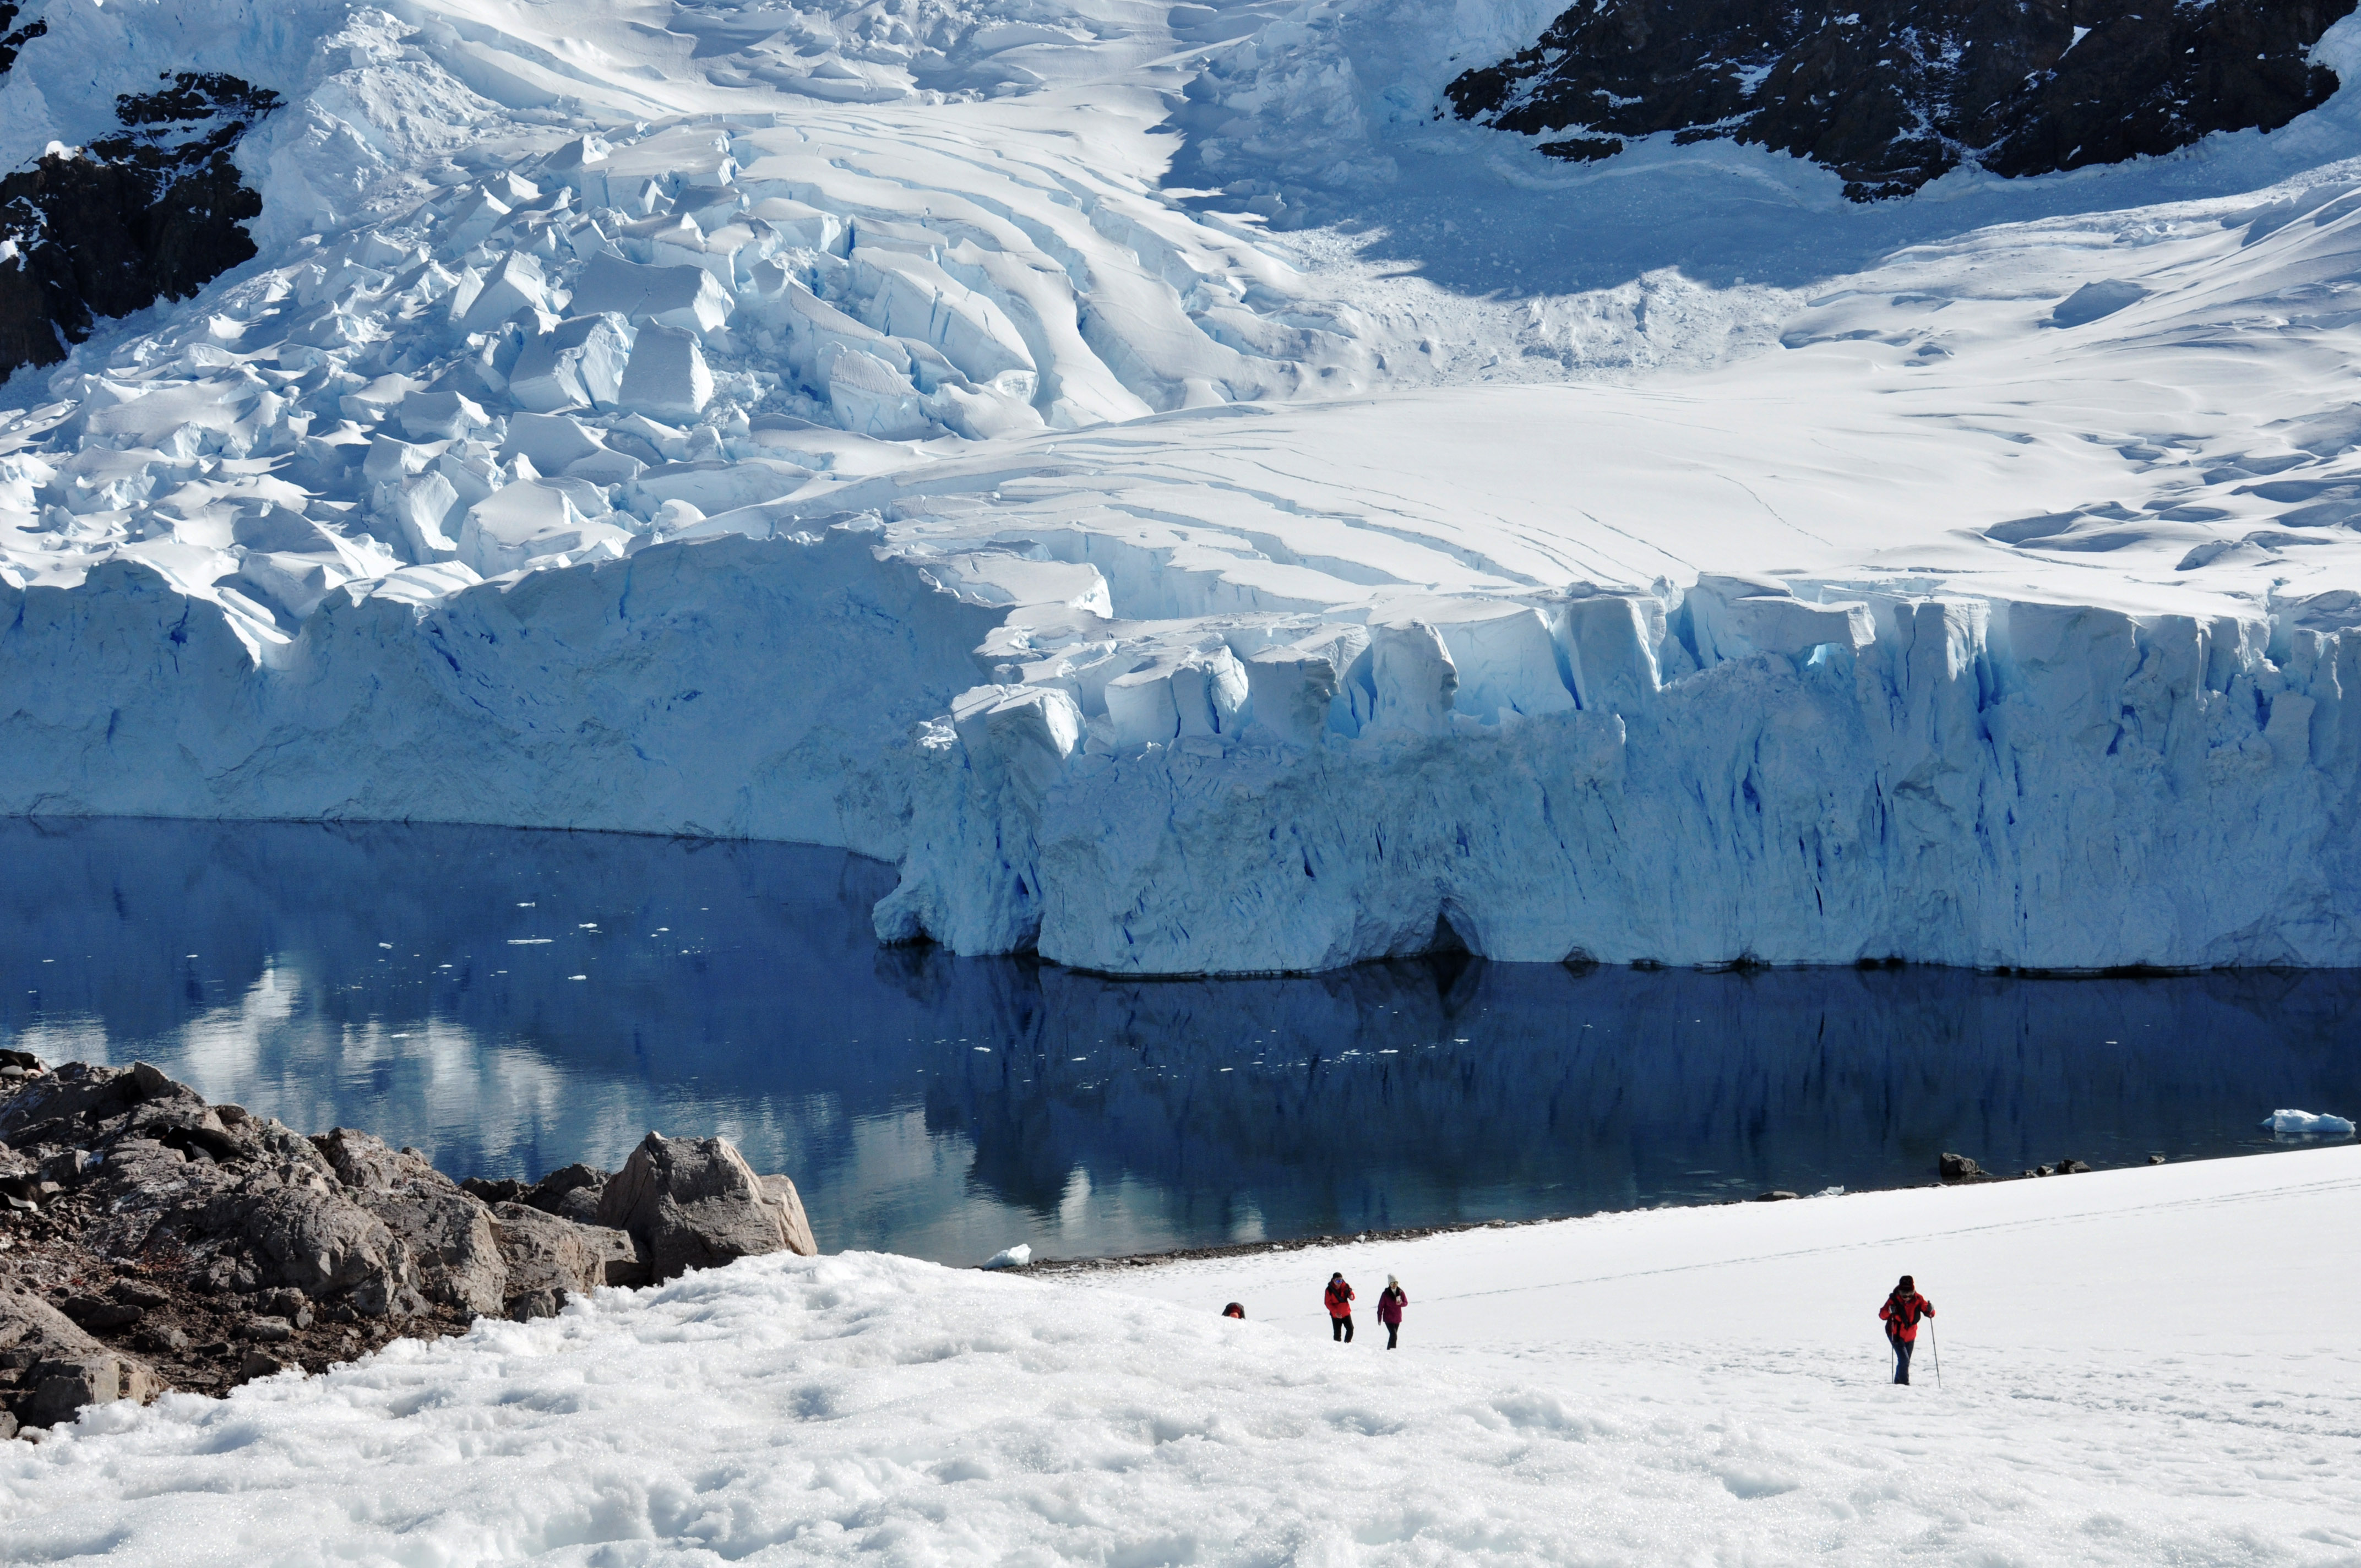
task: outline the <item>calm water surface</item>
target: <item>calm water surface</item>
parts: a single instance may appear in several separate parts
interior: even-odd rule
[[[1927,1181],[1945,1148],[2012,1170],[2071,1155],[2099,1166],[2279,1147],[2256,1124],[2280,1105],[2361,1115],[2361,975],[2345,971],[2045,981],[1926,969],[1705,974],[1420,959],[1299,979],[1130,981],[1030,963],[875,947],[867,919],[892,871],[837,850],[464,828],[0,821],[0,1042],[57,1059],[151,1060],[203,1091],[313,1131],[347,1124],[425,1150],[447,1173],[531,1177],[577,1159],[613,1167],[646,1130],[732,1135],[759,1167],[796,1177],[822,1242],[969,1263],[1020,1240],[1050,1255],[1099,1254],[1302,1234]]]

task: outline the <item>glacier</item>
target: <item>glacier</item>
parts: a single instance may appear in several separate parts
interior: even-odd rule
[[[2015,182],[1962,170],[1876,213],[1846,212],[1833,176],[1752,148],[1639,147],[1610,177],[1426,115],[1450,48],[1522,25],[1433,3],[1163,7],[1115,1],[541,7],[472,0],[274,7],[63,0],[0,86],[0,159],[97,135],[117,93],[167,64],[237,70],[289,104],[239,144],[261,253],[199,294],[125,318],[0,393],[0,812],[442,821],[810,840],[895,863],[877,935],[1137,975],[1314,970],[1451,945],[1501,959],[1696,965],[1923,961],[2011,969],[2361,964],[2361,703],[2360,101],[2352,88],[2275,135],[2217,136],[2169,159]],[[1399,254],[1435,212],[1466,230],[1411,266]],[[2361,27],[2340,23],[2318,53],[2352,77]],[[1694,247],[1672,265],[1651,204]]]

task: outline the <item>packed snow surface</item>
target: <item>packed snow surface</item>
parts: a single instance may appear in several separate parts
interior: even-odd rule
[[[2338,1304],[2360,1284],[2345,1235],[2361,1208],[2361,1151],[2342,1148],[2004,1184],[1649,1212],[1037,1280],[867,1255],[750,1260],[645,1292],[605,1291],[535,1324],[481,1321],[465,1339],[398,1346],[315,1378],[288,1374],[215,1401],[176,1394],[144,1410],[103,1406],[45,1442],[0,1451],[0,1535],[12,1563],[327,1563],[335,1562],[620,1563],[777,1562],[1199,1563],[2341,1563],[2361,1550],[2361,1474],[2349,1461],[2361,1409],[2361,1360]],[[1909,1388],[1893,1387],[1875,1309],[1905,1271],[1936,1304]],[[1356,1343],[1331,1343],[1320,1291],[1342,1269],[1361,1295]],[[1411,1299],[1400,1352],[1385,1352],[1373,1300],[1391,1271]]]
[[[89,137],[161,67],[233,71],[288,100],[237,151],[265,205],[256,261],[11,380],[0,422],[0,809],[22,813],[432,819],[813,839],[897,861],[879,934],[1139,973],[1316,969],[1454,941],[1505,959],[1819,962],[1900,957],[1991,967],[2361,963],[2361,407],[2355,403],[2361,86],[2273,136],[2218,136],[2166,160],[2012,183],[1965,171],[1870,212],[1840,201],[1833,176],[1752,148],[1642,147],[1591,172],[1430,113],[1456,58],[1517,48],[1543,14],[1412,0],[1202,5],[1107,0],[777,4],[61,0],[0,88],[0,162]],[[2361,77],[2361,23],[2345,22],[2317,52]]]

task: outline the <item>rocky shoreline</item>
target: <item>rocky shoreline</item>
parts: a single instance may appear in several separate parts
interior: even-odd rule
[[[527,1319],[555,1314],[569,1295],[600,1287],[649,1284],[755,1254],[817,1251],[799,1196],[788,1177],[757,1175],[728,1139],[646,1137],[617,1173],[573,1165],[537,1182],[451,1180],[417,1152],[347,1128],[306,1136],[234,1104],[214,1104],[150,1065],[49,1067],[26,1053],[0,1049],[0,1437],[71,1420],[84,1406],[179,1390],[214,1395],[294,1365],[315,1372],[401,1339],[459,1334],[481,1315]]]

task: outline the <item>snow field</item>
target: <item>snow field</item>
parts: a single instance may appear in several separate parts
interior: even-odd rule
[[[2347,1462],[2359,1357],[2334,1307],[2354,1286],[2341,1235],[2361,1201],[2361,1151],[2344,1148],[1989,1187],[1673,1211],[1039,1280],[951,1270],[875,1255],[750,1261],[645,1293],[607,1292],[535,1325],[483,1323],[463,1340],[402,1346],[320,1377],[253,1384],[222,1403],[174,1396],[146,1410],[101,1409],[49,1441],[0,1455],[0,1535],[13,1562],[619,1563],[767,1561],[1236,1563],[1672,1562],[2342,1563],[2360,1546],[2361,1487]],[[1890,1387],[1873,1309],[1903,1268],[1938,1302],[1946,1385]],[[1360,1288],[1365,1327],[1388,1268],[1412,1296],[1403,1351],[1328,1344],[1317,1293],[1333,1266]],[[1255,1314],[1241,1325],[1214,1315],[1233,1297]]]

